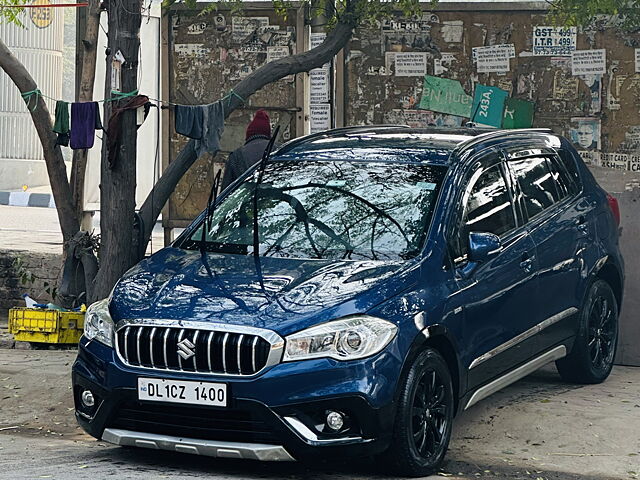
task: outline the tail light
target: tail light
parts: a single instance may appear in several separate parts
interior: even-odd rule
[[[607,193],[607,198],[609,206],[610,207],[616,222],[616,226],[619,227],[620,225],[621,219],[618,201],[616,198],[611,195]]]

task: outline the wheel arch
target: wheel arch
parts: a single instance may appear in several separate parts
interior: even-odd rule
[[[417,355],[426,348],[432,348],[438,352],[444,359],[449,367],[451,376],[454,396],[454,416],[458,411],[460,397],[464,392],[463,381],[458,352],[450,332],[444,325],[437,324],[426,327],[417,334],[411,346],[403,366],[401,378],[404,378]]]
[[[607,282],[614,292],[618,306],[618,312],[621,309],[623,296],[623,288],[624,288],[622,275],[620,270],[609,257],[605,257],[603,262],[594,269],[593,278],[601,279]]]

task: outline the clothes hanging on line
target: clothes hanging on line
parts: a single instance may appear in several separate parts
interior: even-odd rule
[[[71,118],[70,145],[72,149],[88,149],[93,147],[95,136],[95,130],[101,130],[103,129],[100,117],[100,111],[97,102],[85,102],[81,103],[71,103]]]
[[[121,122],[123,113],[129,110],[136,110],[142,106],[145,110],[145,119],[150,109],[151,105],[147,96],[142,95],[138,95],[131,98],[120,107],[115,107],[112,112],[108,124],[107,132],[108,160],[108,166],[112,169],[116,164],[118,159],[118,155],[121,133]]]
[[[175,105],[174,109],[175,119],[175,129],[177,133],[199,141],[202,137],[203,121],[203,110],[202,106],[197,106]]]
[[[224,110],[222,101],[218,101],[211,104],[200,106],[203,113],[203,119],[202,136],[201,140],[197,140],[195,146],[197,155],[200,156],[202,153],[207,152],[213,155],[220,149],[220,138],[224,130]]]
[[[55,120],[53,130],[53,132],[57,133],[57,138],[56,145],[67,146],[69,145],[70,122],[69,115],[69,103],[64,101],[57,101],[55,108]]]

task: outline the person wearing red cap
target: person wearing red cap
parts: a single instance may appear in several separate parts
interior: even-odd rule
[[[255,113],[254,117],[247,127],[246,132],[245,144],[230,154],[225,165],[225,169],[222,181],[222,191],[262,158],[262,156],[271,136],[271,128],[269,116],[265,110],[260,109]]]

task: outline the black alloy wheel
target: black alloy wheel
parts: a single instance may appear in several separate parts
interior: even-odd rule
[[[422,372],[413,400],[412,415],[412,435],[415,448],[419,455],[426,458],[436,456],[441,451],[445,433],[448,427],[447,408],[445,401],[446,386],[443,380],[434,369],[429,369]]]
[[[591,285],[587,294],[582,308],[580,312],[580,330],[577,335],[572,350],[568,356],[556,362],[558,370],[564,380],[576,383],[589,384],[601,383],[607,378],[612,369],[616,353],[618,336],[618,305],[617,300],[609,284],[603,280],[597,278]]]
[[[396,474],[416,477],[429,475],[437,471],[445,456],[451,436],[454,408],[454,397],[451,377],[447,363],[439,353],[432,349],[425,349],[415,359],[404,380],[399,396],[398,407],[391,445],[383,457],[386,465],[392,465]]]

